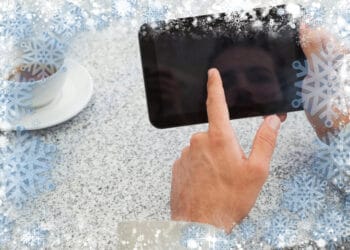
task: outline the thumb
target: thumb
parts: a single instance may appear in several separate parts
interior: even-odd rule
[[[281,123],[280,119],[275,115],[266,118],[261,126],[258,131],[254,140],[252,150],[249,158],[249,162],[252,166],[256,166],[261,167],[268,169],[270,164],[271,159],[276,145],[277,137],[279,129],[280,129]]]

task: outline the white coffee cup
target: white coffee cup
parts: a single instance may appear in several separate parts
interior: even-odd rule
[[[52,102],[61,92],[61,90],[63,86],[67,76],[67,70],[65,66],[64,67],[64,63],[54,74],[48,77],[38,81],[34,82],[32,82],[32,86],[33,90],[32,92],[31,107],[35,109],[40,108],[46,106]]]
[[[17,85],[18,88],[22,88],[29,92],[30,97],[26,104],[30,109],[36,109],[44,107],[48,105],[57,97],[58,97],[65,82],[67,75],[67,70],[64,61],[56,72],[51,75],[39,80],[23,81],[17,81],[18,79],[12,80],[13,84]]]

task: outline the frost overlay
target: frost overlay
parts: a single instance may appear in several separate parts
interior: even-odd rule
[[[123,30],[129,29],[134,32],[144,22],[173,18],[215,13],[237,9],[244,9],[253,7],[252,1],[191,1],[151,1],[121,0],[101,1],[59,0],[52,4],[48,1],[21,1],[31,8],[25,8],[10,1],[0,2],[0,122],[10,122],[31,111],[28,107],[31,97],[31,83],[20,85],[7,81],[12,68],[21,65],[28,70],[33,70],[38,78],[45,78],[60,67],[72,42],[84,32],[99,36],[97,32],[114,26]],[[310,175],[307,170],[290,178],[285,175],[283,197],[279,197],[282,206],[269,208],[274,216],[260,216],[259,221],[249,218],[245,220],[229,235],[219,232],[209,237],[206,229],[198,225],[192,225],[184,228],[180,241],[182,246],[192,249],[199,248],[204,240],[210,241],[213,249],[229,249],[237,246],[246,249],[260,249],[263,244],[278,248],[301,243],[297,240],[298,226],[306,219],[305,227],[306,235],[302,235],[302,239],[312,239],[319,243],[336,247],[349,241],[346,236],[349,236],[349,148],[348,132],[344,131],[339,134],[330,135],[330,146],[320,145],[317,154],[317,161]],[[53,188],[50,174],[55,148],[45,143],[38,137],[19,129],[15,137],[0,144],[0,195],[1,203],[15,205],[19,210],[25,206],[28,201]],[[332,127],[335,119],[341,114],[348,114],[349,95],[349,57],[340,52],[336,47],[329,45],[319,54],[312,55],[312,60],[295,62],[291,67],[295,69],[300,80],[295,84],[299,89],[298,98],[292,103],[296,107],[303,106],[313,116],[319,117],[327,127]],[[306,23],[313,27],[329,27],[342,42],[341,46],[350,46],[350,19],[348,1],[338,1],[334,8],[326,7],[318,1],[304,1]],[[16,247],[21,248],[20,244],[31,249],[39,249],[45,247],[49,232],[36,225],[21,231]],[[0,213],[0,249],[11,240],[15,223],[9,216]],[[342,206],[331,206],[334,201],[325,197],[327,186],[335,187]],[[82,46],[76,53],[95,53],[97,58],[92,64],[98,64],[98,58],[106,49],[92,45],[93,51],[83,50],[84,43],[78,44]],[[303,14],[296,4],[289,4],[286,10],[296,18]],[[99,244],[97,240],[90,240],[86,243],[85,237],[80,243],[86,247]],[[279,23],[271,23],[270,29],[271,33],[279,31]],[[253,26],[258,29],[263,27],[259,21]],[[118,55],[124,60],[123,52]],[[198,25],[194,19],[193,26]],[[210,31],[210,23],[206,26]],[[103,45],[109,43],[105,40]],[[116,81],[110,77],[111,82]]]
[[[2,199],[15,205],[16,207],[21,208],[29,199],[37,197],[41,193],[48,190],[52,190],[54,187],[50,177],[50,172],[52,168],[51,162],[55,150],[54,146],[46,144],[36,137],[27,132],[18,129],[16,135],[10,143],[10,144],[3,148],[0,148],[0,173],[3,178],[1,179],[0,186],[4,191],[4,196]]]

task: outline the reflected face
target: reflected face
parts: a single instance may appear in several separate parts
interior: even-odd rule
[[[229,48],[219,55],[214,61],[213,65],[218,68],[221,73],[226,95],[227,102],[230,107],[243,106],[246,102],[249,106],[251,103],[260,104],[281,101],[283,98],[276,72],[276,67],[272,57],[271,57],[269,53],[258,47],[240,47],[242,46]]]

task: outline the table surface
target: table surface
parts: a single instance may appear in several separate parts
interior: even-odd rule
[[[207,124],[163,130],[159,130],[151,126],[148,118],[141,64],[137,36],[137,25],[117,20],[112,26],[98,33],[93,32],[81,34],[71,45],[69,57],[77,61],[89,71],[94,81],[94,94],[88,106],[78,116],[63,124],[47,129],[34,132],[47,142],[58,146],[52,176],[56,187],[53,191],[45,192],[27,205],[25,209],[16,212],[17,224],[26,225],[38,224],[49,231],[49,245],[66,248],[76,248],[89,247],[102,249],[115,247],[117,243],[116,233],[118,222],[133,220],[170,220],[169,200],[172,164],[179,157],[182,148],[188,145],[190,137],[193,133],[207,130]],[[315,134],[302,111],[288,114],[288,120],[283,124],[271,167],[271,174],[251,214],[251,218],[259,218],[269,216],[278,205],[279,198],[282,194],[281,183],[297,172],[310,167],[313,159]],[[231,121],[245,152],[249,153],[253,138],[263,118],[260,117]],[[20,237],[19,233],[15,233],[15,237]]]

